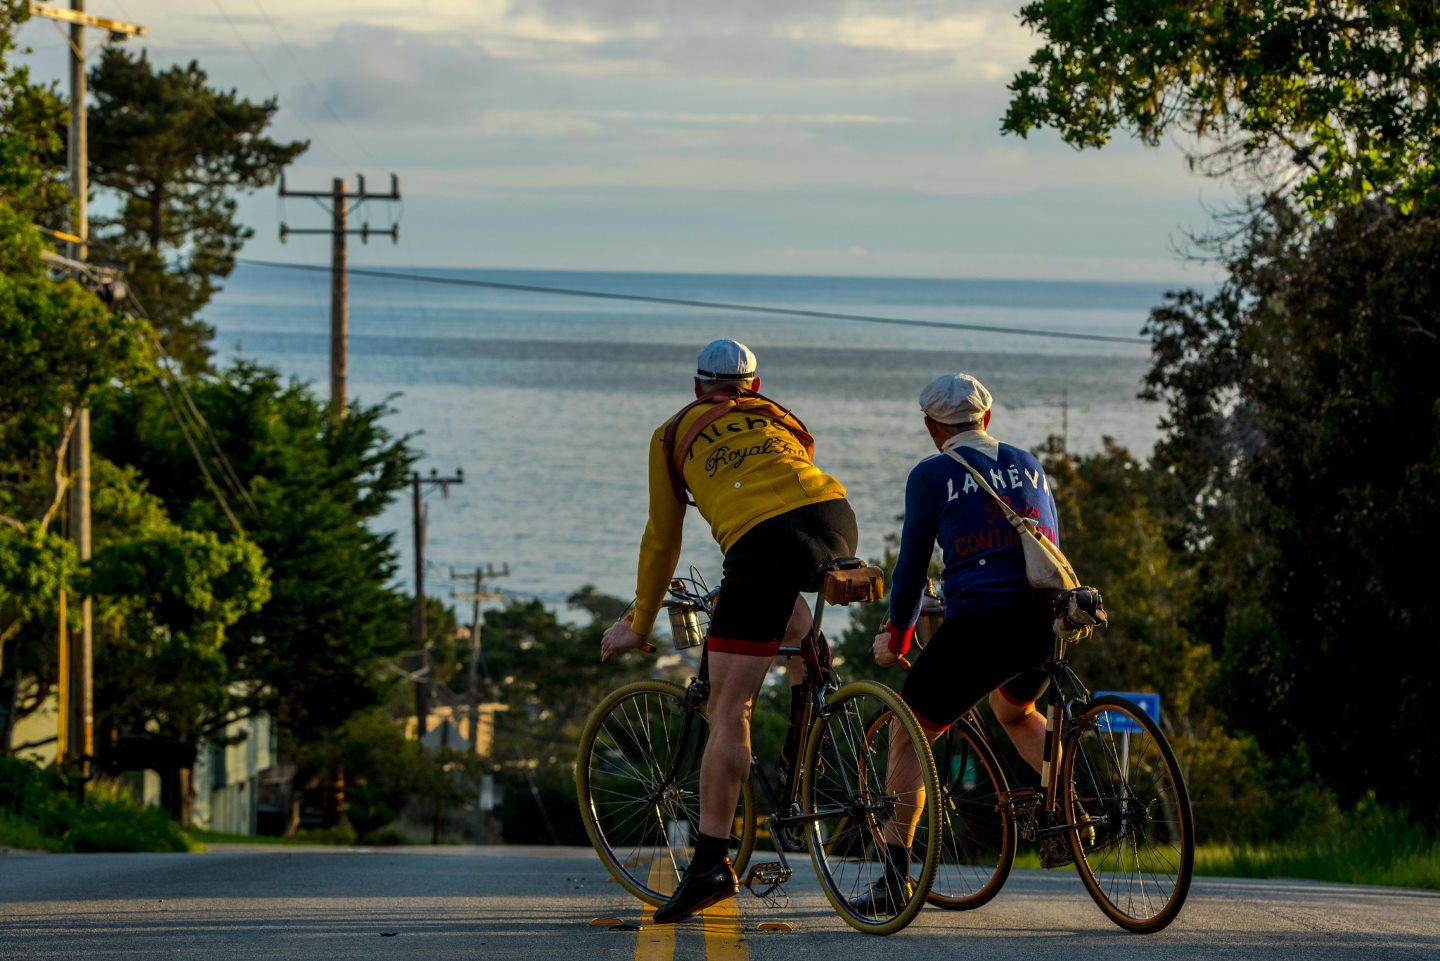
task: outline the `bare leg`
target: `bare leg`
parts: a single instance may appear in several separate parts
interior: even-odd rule
[[[891,722],[891,748],[887,773],[887,790],[897,795],[896,817],[886,824],[881,837],[888,844],[911,845],[925,801],[924,787],[916,757],[903,740],[903,727]],[[1045,716],[1038,712],[1033,704],[1018,706],[1008,702],[998,690],[990,694],[989,702],[997,718],[1026,763],[1039,773],[1043,757],[1045,730]],[[938,739],[940,733],[927,731],[931,741]]]
[[[902,845],[908,848],[912,843],[926,799],[926,794],[919,762],[905,729],[898,721],[892,720],[889,725],[890,746],[887,767],[886,789],[897,796],[894,817],[884,825],[881,834],[884,843]],[[922,728],[931,742],[937,739],[943,732],[933,732]]]
[[[1037,711],[1033,703],[1017,707],[996,690],[989,695],[989,703],[998,720],[1021,756],[1038,773],[1042,768],[1045,734],[1045,716]]]
[[[701,767],[700,788],[700,832],[713,837],[728,837],[731,833],[741,786],[749,771],[751,754],[749,721],[755,698],[771,663],[770,658],[710,651],[709,656],[710,691],[707,708],[709,732]]]
[[[810,609],[801,595],[797,595],[794,608],[786,629],[783,641],[785,646],[796,646],[809,631],[813,620]],[[792,687],[800,685],[804,680],[804,667],[802,659],[798,657],[787,657],[780,660],[783,665],[788,683]]]

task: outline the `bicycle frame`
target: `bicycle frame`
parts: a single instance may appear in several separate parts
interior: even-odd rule
[[[1062,787],[1060,782],[1061,750],[1078,714],[1089,705],[1092,695],[1071,667],[1067,657],[1068,643],[1057,634],[1051,656],[1043,666],[1049,677],[1046,705],[1046,732],[1043,749],[1038,808],[1044,811],[1046,817],[1027,823],[1027,810],[1036,799],[1037,790],[1030,788],[1010,788],[1001,798],[1026,840],[1038,840],[1101,824],[1108,824],[1108,815],[1082,822],[1070,822],[1060,818]],[[995,749],[994,741],[977,708],[971,708],[956,723],[964,723],[990,746],[992,752],[1004,769],[1007,781],[1014,783],[1014,773],[1004,756]],[[1114,755],[1108,743],[1101,741],[1108,759],[1118,769],[1124,769],[1121,760]],[[1082,758],[1092,783],[1096,777],[1088,759]],[[1128,795],[1132,791],[1127,780],[1124,787]]]
[[[816,596],[810,629],[797,645],[782,646],[778,651],[781,656],[800,659],[811,697],[799,717],[793,721],[802,731],[809,730],[815,719],[826,711],[828,695],[840,687],[831,667],[828,646],[822,655],[819,638],[825,603],[823,591]],[[830,818],[841,812],[832,808],[803,815],[798,799],[799,783],[798,763],[792,766],[779,795],[757,757],[752,752],[750,765],[752,777],[759,788],[771,813],[764,819],[773,839],[781,829],[801,827]],[[695,713],[709,695],[708,636],[702,647],[698,676],[687,685],[684,702],[685,712],[679,743],[689,746]],[[688,750],[679,751],[649,800],[656,803],[665,796],[676,782],[688,778],[704,754],[702,740],[695,752],[687,758]],[[893,812],[894,799],[888,796],[869,804],[857,803],[844,808],[843,813],[857,817],[869,813],[879,814],[888,820]],[[784,877],[763,879],[775,883],[786,881],[792,873],[782,844],[777,842],[774,847]],[[856,786],[850,783],[845,765],[837,760],[837,771],[844,777],[847,794],[858,798]]]

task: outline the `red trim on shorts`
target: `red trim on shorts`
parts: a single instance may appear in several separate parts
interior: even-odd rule
[[[717,653],[735,654],[762,657],[774,657],[778,655],[781,644],[780,640],[772,641],[749,640],[726,638],[710,635],[708,641],[709,651]]]
[[[911,711],[923,729],[931,733],[936,734],[940,734],[946,731],[951,727],[951,723],[940,724],[930,720],[916,711],[911,706]]]
[[[1035,706],[1035,700],[1024,701],[1018,700],[1009,695],[1002,684],[997,690],[1004,700],[1013,706],[1022,708]]]

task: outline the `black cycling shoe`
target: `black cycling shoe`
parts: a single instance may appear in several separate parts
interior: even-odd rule
[[[899,913],[914,893],[915,885],[913,879],[906,877],[903,892],[888,879],[873,882],[868,893],[850,903],[850,907],[855,913],[873,917],[890,917]]]
[[[738,894],[739,882],[729,857],[725,857],[714,869],[703,874],[697,874],[687,869],[685,876],[669,901],[654,912],[653,923],[666,924],[679,922],[704,909]]]

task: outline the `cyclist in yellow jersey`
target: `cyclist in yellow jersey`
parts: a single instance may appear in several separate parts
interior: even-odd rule
[[[615,623],[602,638],[602,660],[646,643],[680,554],[682,527],[689,494],[724,553],[723,576],[708,637],[710,691],[707,708],[709,731],[701,767],[699,836],[687,873],[669,902],[655,912],[654,921],[671,924],[738,892],[738,882],[726,852],[740,789],[750,765],[749,716],[760,686],[783,641],[798,641],[810,628],[810,614],[798,597],[820,563],[855,553],[858,533],[842,484],[813,465],[814,441],[797,416],[761,394],[753,352],[734,340],[716,340],[700,351],[694,383],[696,400],[654,431],[649,450],[649,517],[641,543],[633,620]],[[804,673],[798,669],[789,671],[794,684]]]

